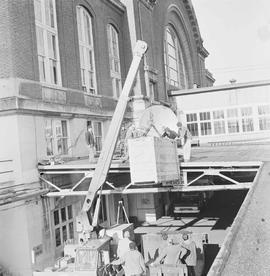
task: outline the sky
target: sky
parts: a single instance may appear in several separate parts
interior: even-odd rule
[[[215,85],[228,84],[231,79],[235,79],[238,83],[270,79],[270,0],[192,0],[193,6],[195,10],[202,38],[204,42],[203,44],[210,54],[206,59],[206,67],[213,75],[216,80]]]

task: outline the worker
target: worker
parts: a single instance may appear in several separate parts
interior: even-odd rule
[[[119,240],[117,250],[117,255],[119,258],[123,257],[124,254],[128,251],[129,251],[129,245],[131,241],[130,239],[130,235],[129,231],[125,231],[123,235],[124,237],[124,238]]]
[[[95,137],[92,128],[91,122],[90,122],[87,127],[87,130],[85,134],[85,138],[86,142],[89,152],[89,162],[94,162],[95,160]]]
[[[162,137],[168,137],[170,139],[175,139],[179,136],[178,135],[175,131],[170,129],[171,128],[165,127],[163,127],[163,132]]]
[[[178,147],[182,147],[183,151],[183,158],[185,162],[190,160],[191,150],[191,139],[192,137],[188,129],[180,122],[177,123],[178,131]]]
[[[156,260],[151,264],[154,265],[161,263],[169,265],[177,265],[181,263],[180,258],[186,254],[186,250],[179,244],[174,244],[172,238],[168,239],[168,245],[161,250],[160,254]]]
[[[141,275],[146,274],[146,269],[144,260],[142,254],[136,249],[136,245],[134,242],[130,242],[129,245],[129,250],[119,259],[112,262],[113,265],[117,265],[124,264],[123,269],[124,267],[125,276],[137,276]]]
[[[197,263],[196,245],[194,241],[190,240],[189,235],[185,233],[182,236],[183,241],[182,243],[182,247],[186,249],[187,253],[187,255],[186,253],[183,259],[182,257],[182,261],[184,261],[187,266],[188,274],[188,276],[195,276],[195,267]]]

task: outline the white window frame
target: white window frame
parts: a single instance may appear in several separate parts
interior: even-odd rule
[[[165,29],[164,42],[164,60],[165,74],[166,82],[170,85],[172,85],[181,89],[187,88],[188,86],[187,76],[183,54],[177,35],[173,28],[171,26],[167,26]],[[171,73],[174,72],[174,74]]]
[[[113,92],[113,96],[118,99],[120,95],[122,90],[121,72],[121,68],[119,50],[119,37],[118,33],[116,29],[112,24],[108,24],[107,27],[108,50],[109,52],[110,72],[110,74],[112,82]]]
[[[60,86],[62,85],[61,74],[60,61],[58,39],[57,21],[56,16],[56,11],[55,0],[34,0],[35,20],[36,29],[37,47],[38,58],[39,72],[40,82]],[[49,39],[50,37],[55,39],[51,39],[49,44]]]
[[[241,128],[242,130],[241,124],[241,120],[239,120],[239,113],[240,115],[239,108],[237,107],[226,108],[227,122],[228,134],[236,134],[241,133]],[[230,121],[232,123],[234,123],[232,122],[237,123],[238,129],[238,131],[235,131],[231,132],[230,129],[229,125]],[[229,115],[229,111],[232,111],[230,110],[234,110],[236,111],[236,115]]]
[[[54,242],[54,247],[57,249],[62,249],[64,245],[67,240],[74,240],[75,234],[75,222],[74,209],[72,204],[66,206],[55,209],[52,212],[52,223]],[[56,238],[56,232],[59,228],[60,238],[60,242],[58,245]],[[65,212],[66,218],[66,221],[62,220],[62,208]],[[63,228],[66,227],[67,238],[65,241],[64,238]],[[58,217],[59,221],[56,225],[55,222],[55,213],[58,213]],[[68,213],[69,208],[71,208],[72,214],[71,218],[69,218]],[[73,231],[71,234],[70,224],[72,223],[73,225]]]
[[[96,74],[95,59],[93,32],[92,17],[86,9],[79,5],[76,8],[77,19],[78,41],[79,45],[80,63],[81,76],[82,88],[86,93],[93,94],[97,94]]]
[[[257,109],[258,113],[258,127],[259,131],[269,131],[270,129],[270,104],[260,104],[262,105],[258,105]],[[263,121],[266,122],[267,127],[269,124],[269,128],[267,128],[261,129],[261,120],[265,120]],[[266,110],[262,112],[260,112],[260,109],[262,109],[262,108]]]
[[[246,133],[247,132],[254,132],[255,127],[254,125],[254,121],[253,110],[252,106],[246,106],[244,107],[240,107],[241,118],[242,128],[242,132]],[[247,112],[245,111],[249,110],[252,112]]]
[[[222,135],[226,134],[226,130],[225,115],[225,111],[220,109],[218,110],[214,110],[212,111],[213,125],[213,134],[216,135]],[[216,128],[216,124],[222,125],[223,132],[217,133]],[[220,127],[219,129],[221,129]]]
[[[199,137],[200,134],[199,133],[198,115],[196,112],[190,113],[192,112],[188,113],[187,112],[186,117],[187,127],[194,138],[195,137]],[[194,135],[193,130],[193,126],[197,126],[194,128],[197,128],[197,134],[199,135]],[[195,117],[197,118],[192,118]],[[190,116],[190,120],[189,118]]]
[[[199,117],[198,116],[199,120],[199,127],[200,135],[203,136],[212,136],[213,134],[213,129],[212,125],[211,112],[209,111],[203,111],[198,113]],[[210,133],[205,133],[206,129],[204,128],[205,124],[210,124]],[[201,114],[205,114],[203,113],[209,113],[209,119],[205,118],[207,119],[201,119]],[[202,132],[202,128],[203,126],[203,130]]]
[[[96,147],[96,152],[101,152],[103,144],[103,139],[104,135],[103,128],[103,122],[101,121],[92,121],[93,131],[95,137]],[[97,132],[98,125],[100,125],[101,135]]]
[[[69,133],[70,133],[69,128],[68,120],[61,119],[45,118],[45,130],[46,150],[46,155],[49,156],[67,156],[69,153],[70,144]],[[66,140],[66,145],[67,151],[63,153],[58,152],[58,140]],[[47,148],[48,150],[47,144],[47,140],[49,140],[50,138],[51,142],[52,154],[48,153]],[[63,136],[63,133],[62,122],[66,124],[66,136]],[[61,134],[59,131],[59,126],[61,126]],[[63,144],[62,147],[63,149]]]

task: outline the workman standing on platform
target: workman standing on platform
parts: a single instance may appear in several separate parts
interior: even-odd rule
[[[85,134],[85,138],[86,142],[89,152],[89,162],[94,162],[95,160],[95,137],[92,128],[91,124],[88,124],[86,133]]]
[[[184,261],[187,266],[188,274],[188,276],[196,276],[195,271],[195,267],[197,263],[196,245],[194,241],[190,240],[190,239],[188,234],[183,234],[182,237],[183,240],[182,247],[186,249],[187,253],[185,256],[183,261]]]
[[[170,129],[171,128],[165,127],[163,127],[163,132],[162,137],[168,137],[170,139],[175,139],[179,136],[178,135],[175,131]]]
[[[119,259],[112,262],[113,265],[116,265],[123,264],[124,271],[126,276],[139,276],[145,274],[146,274],[146,269],[144,260],[142,254],[137,250],[136,249],[136,245],[134,242],[130,242],[129,245],[129,250]]]
[[[184,125],[180,122],[177,123],[178,131],[178,138],[179,144],[178,142],[178,147],[180,146],[183,150],[183,158],[185,162],[190,160],[191,152],[191,141],[192,137],[190,132],[189,131],[187,127],[183,126]]]

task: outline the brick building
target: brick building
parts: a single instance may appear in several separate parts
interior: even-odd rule
[[[167,97],[167,91],[200,86],[210,86],[214,80],[205,68],[204,61],[208,54],[203,46],[195,14],[190,0],[170,0],[166,1],[132,0],[1,0],[0,5],[0,78],[0,140],[1,144],[0,157],[0,265],[15,275],[31,275],[31,271],[49,265],[62,254],[64,241],[74,238],[75,215],[80,210],[82,199],[78,197],[59,200],[43,198],[47,188],[40,181],[37,165],[40,160],[60,157],[64,160],[81,159],[87,156],[84,134],[87,124],[92,123],[96,138],[97,152],[101,150],[103,141],[132,59],[132,50],[138,38],[146,41],[149,49],[140,67],[135,83],[129,107],[126,113],[126,120],[136,120],[144,109],[151,104],[164,104],[176,110],[176,104]],[[70,185],[74,179],[66,174],[65,176],[52,176],[59,185]],[[108,225],[112,224],[114,215],[108,211]],[[108,207],[115,199],[105,198]],[[129,205],[129,209],[137,207]]]

